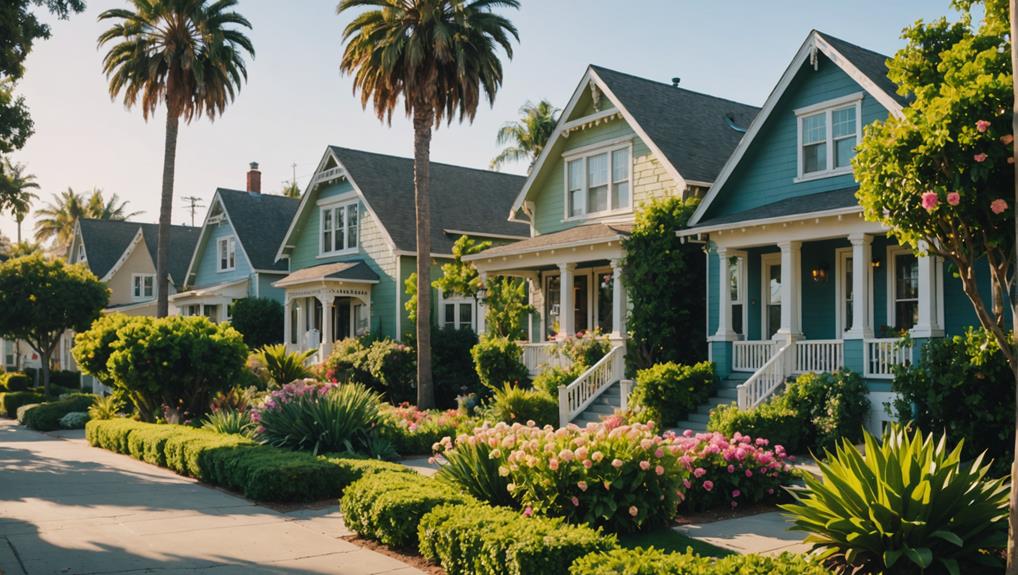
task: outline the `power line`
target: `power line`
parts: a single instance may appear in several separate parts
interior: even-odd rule
[[[197,209],[205,207],[202,203],[203,198],[194,196],[187,196],[180,199],[190,204],[186,208],[190,210],[191,220],[191,226],[194,227],[195,223],[195,214]]]

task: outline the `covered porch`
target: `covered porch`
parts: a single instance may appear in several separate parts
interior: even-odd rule
[[[195,288],[169,296],[170,303],[178,310],[179,315],[190,316],[204,316],[216,323],[229,320],[230,316],[230,307],[235,300],[246,298],[249,292],[249,278],[199,288]]]

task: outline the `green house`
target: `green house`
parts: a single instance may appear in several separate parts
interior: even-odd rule
[[[331,146],[325,151],[277,252],[276,260],[289,260],[289,274],[271,284],[285,293],[285,341],[291,349],[319,349],[322,357],[329,355],[333,342],[352,336],[371,335],[398,339],[413,328],[405,309],[404,280],[416,270],[416,226],[413,181],[413,163],[411,159]],[[528,237],[528,226],[504,218],[524,181],[523,177],[432,162],[430,167],[431,205],[432,278],[439,277],[441,264],[452,259],[452,244],[463,235],[505,243]],[[432,315],[437,325],[479,330],[475,300],[449,297],[434,292]]]

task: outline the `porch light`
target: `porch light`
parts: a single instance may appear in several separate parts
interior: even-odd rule
[[[819,265],[814,267],[810,271],[810,275],[812,279],[815,283],[821,283],[826,282],[828,273],[826,265]]]
[[[871,267],[874,269],[879,269],[881,266],[881,260],[878,258],[873,258],[871,261]]]

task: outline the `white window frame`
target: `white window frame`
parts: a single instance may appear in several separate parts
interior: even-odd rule
[[[864,93],[858,92],[847,96],[823,102],[795,110],[796,119],[797,165],[797,175],[793,182],[801,182],[853,173],[851,165],[834,168],[834,143],[832,119],[832,112],[854,107],[855,111],[856,129],[855,135],[857,146],[861,140],[862,133],[861,105]],[[826,136],[826,169],[814,172],[805,173],[802,133],[803,119],[822,113],[825,115]]]
[[[563,208],[563,215],[564,221],[576,221],[603,217],[632,212],[635,191],[634,180],[634,160],[632,138],[627,137],[604,143],[600,143],[571,150],[563,154]],[[590,157],[607,153],[607,193],[608,209],[596,212],[587,212],[587,202],[589,191],[587,184],[588,176],[588,161]],[[628,204],[624,206],[613,206],[614,188],[616,183],[612,168],[612,153],[621,150],[627,150],[629,159],[628,181],[629,187]],[[582,161],[582,213],[578,215],[572,215],[570,210],[569,167],[570,163],[577,160]]]
[[[319,224],[318,229],[319,251],[319,257],[333,256],[358,253],[360,242],[360,233],[362,222],[362,211],[357,200],[333,202],[319,205]],[[342,228],[343,248],[335,249],[338,230],[335,226],[335,214],[336,210],[343,210],[344,214]],[[326,246],[324,238],[325,231],[324,226],[326,212],[332,213],[331,219],[332,223],[331,234],[332,246]],[[351,210],[357,213],[357,223],[354,232],[354,246],[347,245],[349,236],[350,222],[349,214]]]
[[[140,274],[136,273],[132,275],[132,301],[143,301],[153,299],[155,296],[155,274]],[[145,295],[145,281],[146,279],[150,280],[149,294]]]
[[[853,250],[850,246],[841,248],[836,248],[835,271],[836,312],[835,321],[836,335],[835,339],[843,339],[845,333],[853,326],[845,325],[846,319],[843,308],[845,295],[845,289],[844,274],[848,271],[854,271],[847,261],[853,257]],[[874,324],[873,289],[875,273],[872,267],[872,262],[867,262],[865,266],[869,266],[867,286],[870,295],[868,299],[869,305],[867,312],[869,316],[869,326]]]
[[[460,296],[447,297],[442,290],[439,290],[439,326],[444,328],[448,325],[453,325],[456,329],[462,329],[464,327],[461,317],[461,305],[466,304],[471,306],[471,319],[469,323],[470,329],[476,333],[477,329],[477,321],[478,307],[476,298]],[[445,311],[446,305],[454,305],[454,322],[450,324],[446,321]]]
[[[226,272],[236,270],[236,240],[234,236],[226,236],[217,239],[217,272]],[[224,256],[225,251],[227,267],[223,267]]]
[[[886,252],[887,268],[887,289],[886,294],[887,304],[887,314],[885,320],[886,325],[891,329],[896,329],[897,324],[896,309],[897,298],[896,293],[897,270],[896,257],[903,255],[908,255],[916,257],[918,263],[918,258],[910,248],[901,246],[888,246]],[[918,307],[919,297],[917,292],[916,302]]]
[[[732,322],[732,331],[743,340],[748,339],[749,319],[747,296],[748,292],[748,256],[747,252],[741,251],[728,251],[725,259],[728,261],[722,262],[723,268],[722,272],[727,271],[733,258],[737,260],[736,266],[739,285],[738,288],[738,299],[732,299],[729,293],[729,308],[728,313],[734,318],[732,314],[732,310],[735,305],[742,305],[741,320],[742,318],[742,333],[735,332],[734,327],[734,322]],[[722,273],[722,289],[729,289],[728,278],[728,273]]]

